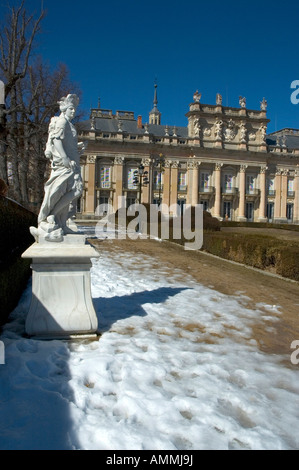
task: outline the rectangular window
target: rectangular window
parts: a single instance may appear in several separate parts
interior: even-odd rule
[[[288,192],[293,192],[294,190],[294,180],[292,179],[288,179]]]
[[[294,180],[292,179],[288,179],[287,193],[288,197],[294,197]]]
[[[153,188],[156,190],[162,189],[162,173],[159,171],[154,171],[153,176]]]
[[[232,192],[233,188],[233,176],[230,174],[225,174],[224,177],[224,184],[225,192]]]
[[[200,179],[200,190],[204,192],[209,190],[210,185],[210,173],[208,172],[201,172]]]
[[[182,171],[179,171],[178,176],[178,190],[183,191],[185,191],[187,188],[187,173]]]
[[[270,196],[274,196],[275,194],[275,189],[274,178],[268,178],[267,181],[267,185],[268,195]]]
[[[255,189],[255,177],[252,175],[246,175],[246,194],[253,194]]]
[[[104,166],[100,168],[100,187],[103,189],[109,189],[111,186],[111,167]]]
[[[129,168],[127,174],[127,189],[131,189],[132,190],[137,189],[137,187],[134,183],[134,173],[136,170],[136,168]]]

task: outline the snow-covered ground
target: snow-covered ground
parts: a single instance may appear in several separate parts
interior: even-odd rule
[[[5,365],[0,365],[0,449],[83,449],[122,450],[265,449],[299,449],[299,371],[285,365],[291,358],[261,353],[252,337],[252,326],[259,322],[264,328],[281,315],[279,307],[258,305],[254,310],[247,307],[247,300],[240,292],[233,296],[227,296],[201,285],[178,269],[172,272],[168,267],[154,268],[151,257],[143,255],[133,255],[116,248],[114,252],[102,252],[100,259],[94,261],[92,271],[92,293],[102,335],[95,341],[41,341],[24,338],[24,324],[29,305],[31,288],[30,284],[0,337],[5,345]]]

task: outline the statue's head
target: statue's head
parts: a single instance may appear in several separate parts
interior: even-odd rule
[[[76,109],[78,107],[79,103],[79,99],[77,95],[73,94],[70,94],[65,97],[61,98],[61,99],[58,103],[60,107],[60,111],[63,112],[65,112],[68,108],[72,108]]]

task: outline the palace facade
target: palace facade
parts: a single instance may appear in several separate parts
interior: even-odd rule
[[[299,224],[299,129],[286,129],[267,135],[267,104],[264,98],[258,110],[247,109],[245,98],[239,97],[239,108],[223,106],[221,95],[217,94],[215,104],[210,105],[201,103],[201,94],[195,93],[186,115],[187,127],[161,125],[161,114],[158,109],[157,88],[155,84],[154,103],[147,122],[143,122],[141,115],[135,118],[134,112],[105,110],[100,107],[91,110],[90,120],[82,124],[78,137],[89,143],[82,157],[82,174],[85,187],[78,209],[82,217],[93,217],[99,205],[108,205],[116,212],[120,201],[128,206],[136,202],[174,205],[181,211],[186,204],[195,205],[201,203],[215,218],[228,220]],[[146,172],[148,183],[142,186],[136,185],[135,170]]]

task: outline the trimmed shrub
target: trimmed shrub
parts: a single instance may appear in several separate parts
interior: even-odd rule
[[[287,278],[299,281],[299,245],[289,241],[281,241],[275,237],[260,235],[221,232],[217,233],[206,232],[204,236],[202,249],[207,252],[226,259],[234,261],[264,270],[271,268],[278,274]]]

